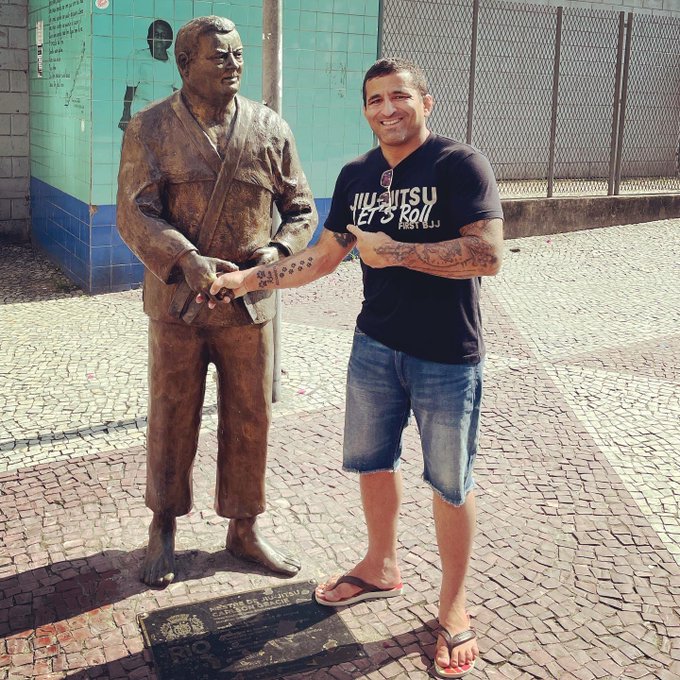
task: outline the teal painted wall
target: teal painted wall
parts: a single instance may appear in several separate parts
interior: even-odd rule
[[[122,289],[140,284],[141,268],[119,237],[115,224],[116,182],[123,131],[119,128],[127,87],[136,87],[133,111],[138,108],[138,95],[146,91],[148,100],[166,96],[181,85],[174,62],[174,35],[191,17],[212,14],[226,16],[235,22],[245,46],[245,68],[241,94],[256,100],[261,100],[262,1],[207,2],[195,0],[30,0],[29,5],[29,58],[31,161],[33,232],[35,239],[72,278],[90,292]],[[373,146],[373,137],[361,114],[361,85],[364,72],[377,56],[379,0],[283,0],[283,114],[295,133],[298,149],[323,221],[338,172],[344,163]],[[170,25],[173,41],[164,60],[162,50],[154,55],[147,41],[150,25],[157,19]],[[44,21],[43,74],[39,77],[35,24]]]
[[[369,149],[373,144],[373,136],[361,113],[361,87],[364,73],[377,57],[379,0],[354,0],[340,1],[284,0],[284,24],[283,67],[284,76],[283,114],[293,129],[304,166],[316,198],[331,196],[337,174],[344,163]]]
[[[83,0],[66,0],[62,2],[36,0],[29,4],[29,35],[30,143],[31,175],[85,202],[89,202],[91,181],[91,111],[90,90],[91,68],[90,3]],[[40,20],[44,21],[43,78],[37,77],[36,23]]]
[[[330,197],[337,173],[344,162],[372,146],[372,134],[361,118],[360,87],[365,70],[377,57],[378,1],[355,0],[343,2],[301,0],[285,0],[283,16],[283,114],[295,133],[299,151],[316,197]],[[122,133],[117,126],[122,113],[124,93],[135,63],[153,62],[147,43],[147,32],[153,19],[164,19],[175,32],[192,17],[212,13],[226,16],[235,22],[244,43],[246,59],[242,95],[261,100],[261,54],[262,14],[261,3],[238,0],[228,3],[177,0],[173,3],[161,3],[150,0],[112,0],[106,9],[92,8],[92,95],[93,177],[91,202],[95,204],[115,203],[115,184]],[[176,87],[182,86],[174,64],[174,42],[169,51]],[[171,88],[158,87],[157,95],[171,94]]]

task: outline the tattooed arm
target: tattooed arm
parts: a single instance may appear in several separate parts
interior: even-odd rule
[[[500,270],[502,255],[503,231],[503,223],[501,219],[493,219],[476,221],[461,228],[459,238],[435,243],[407,243],[396,241],[381,232],[374,233],[364,232],[356,226],[347,227],[349,231],[357,237],[357,248],[362,259],[366,265],[376,268],[399,266],[442,277],[461,279],[495,275]]]
[[[271,264],[257,266],[253,268],[221,275],[211,285],[211,294],[216,295],[225,288],[231,291],[232,298],[240,297],[251,291],[267,289],[299,287],[334,271],[356,243],[356,238],[348,233],[338,233],[324,229],[318,242],[299,253],[285,258]],[[209,307],[214,308],[215,304],[209,299]],[[225,296],[223,301],[228,302],[230,297]]]

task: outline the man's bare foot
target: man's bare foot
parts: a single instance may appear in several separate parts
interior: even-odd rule
[[[293,557],[281,552],[273,547],[260,536],[256,523],[256,518],[247,518],[243,519],[230,519],[226,543],[227,550],[236,557],[257,563],[277,573],[289,576],[297,574],[301,567],[300,562]]]
[[[175,544],[176,520],[174,516],[170,516],[155,512],[149,528],[149,540],[140,575],[141,580],[146,584],[153,587],[165,588],[174,580],[175,574],[174,548]]]
[[[435,661],[438,666],[445,669],[450,667],[455,669],[472,663],[479,655],[479,651],[476,639],[472,639],[458,646],[454,647],[450,659],[447,646],[443,636],[440,633],[437,637],[435,652]],[[452,637],[470,629],[470,622],[469,615],[464,611],[452,611],[445,617],[439,616],[440,625],[448,631]]]
[[[368,565],[365,559],[347,573],[383,589],[396,588],[401,582],[400,570],[396,564],[389,564],[377,569]],[[315,593],[318,598],[332,602],[338,602],[355,596],[361,591],[360,587],[353,584],[343,583],[336,587],[335,585],[341,574],[332,577],[326,582],[317,586]]]

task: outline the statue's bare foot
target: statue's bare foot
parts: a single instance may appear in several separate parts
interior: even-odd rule
[[[292,576],[299,572],[301,565],[295,558],[279,551],[266,542],[259,534],[255,517],[245,519],[231,519],[229,525],[226,544],[226,548],[236,557],[257,563],[277,573]]]
[[[175,579],[175,564],[174,553],[176,526],[176,520],[174,516],[168,516],[161,513],[154,513],[149,529],[149,542],[140,575],[141,580],[146,584],[153,587],[165,588]]]

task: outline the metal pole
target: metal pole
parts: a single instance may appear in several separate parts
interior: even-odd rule
[[[629,11],[627,21],[627,30],[625,52],[622,81],[621,102],[620,106],[616,155],[616,164],[614,186],[614,194],[619,195],[620,190],[621,174],[622,152],[624,129],[627,95],[632,39],[633,17],[633,13]]]
[[[470,59],[469,89],[468,94],[466,144],[472,144],[472,139],[473,116],[474,110],[474,92],[476,72],[477,41],[478,37],[479,11],[479,0],[474,0],[473,5],[472,30]]]
[[[552,103],[549,154],[547,198],[553,197],[556,139],[557,111],[558,106],[559,84],[559,76],[561,52],[561,37],[562,29],[563,9],[561,6],[557,8],[557,15],[555,39],[555,47],[552,90]]]
[[[619,28],[616,69],[615,74],[615,86],[610,147],[609,181],[608,184],[608,195],[613,195],[615,190],[616,165],[617,155],[618,122],[620,110],[621,84],[622,67],[625,38],[625,12],[619,12]]]
[[[378,17],[378,27],[377,50],[376,59],[380,59],[383,54],[383,33],[384,11],[384,0],[379,0]]]
[[[264,105],[281,114],[282,87],[282,9],[280,0],[263,0],[263,43],[262,66],[262,93]],[[273,341],[274,345],[272,402],[276,402],[280,399],[281,387],[281,296],[280,291],[275,291],[275,306],[276,310],[273,322]],[[280,219],[275,209],[272,222],[272,235],[278,230]]]

